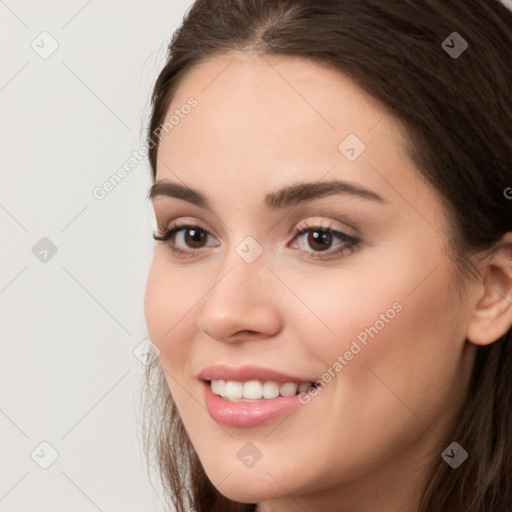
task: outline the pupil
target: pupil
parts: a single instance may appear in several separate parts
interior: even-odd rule
[[[192,244],[197,243],[195,244],[200,243],[202,239],[204,234],[200,230],[194,229],[190,229],[186,231],[191,234],[192,241],[191,245],[187,240],[187,244],[190,245],[195,246]]]
[[[319,244],[318,249],[323,250],[327,249],[330,244],[332,240],[332,234],[328,232],[324,231],[325,232],[319,231],[313,231],[310,235],[310,240],[307,241],[311,244]]]

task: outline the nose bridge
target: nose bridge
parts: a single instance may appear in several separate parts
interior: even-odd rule
[[[269,333],[278,327],[278,314],[271,290],[272,275],[266,266],[266,260],[261,253],[257,255],[255,241],[244,239],[234,250],[230,257],[226,257],[209,291],[201,302],[197,321],[199,329],[218,340],[226,340],[239,331],[249,331]]]

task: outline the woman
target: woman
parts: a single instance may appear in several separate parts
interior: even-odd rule
[[[158,229],[144,302],[148,332],[160,355],[148,369],[146,450],[155,453],[162,480],[178,511],[490,512],[512,511],[512,332],[512,13],[496,0],[197,0],[170,43],[168,60],[153,90],[148,143],[154,182],[150,192]]]

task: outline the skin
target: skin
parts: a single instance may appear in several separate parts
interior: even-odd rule
[[[175,198],[159,196],[152,200],[158,228],[162,231],[175,218],[198,224],[209,233],[203,245],[187,246],[183,231],[173,240],[180,249],[196,251],[192,257],[174,256],[165,242],[156,242],[146,288],[145,313],[149,335],[160,351],[160,361],[187,432],[210,480],[222,494],[236,501],[261,503],[261,511],[416,512],[430,466],[438,464],[465,394],[478,344],[494,342],[512,320],[509,310],[483,335],[498,299],[485,288],[483,279],[469,284],[468,293],[459,299],[453,263],[446,250],[449,217],[438,194],[423,178],[406,153],[406,144],[399,123],[385,108],[344,75],[325,66],[299,58],[251,56],[233,53],[209,59],[187,73],[177,90],[166,118],[194,95],[199,105],[168,133],[164,133],[159,147],[156,179],[185,184],[204,193],[212,205],[209,211]],[[230,428],[219,425],[207,414],[197,374],[214,363],[261,365],[311,380],[320,379],[365,328],[373,325],[397,302],[403,307],[311,401],[269,425],[250,428]],[[385,203],[344,195],[328,196],[281,211],[267,212],[262,205],[266,194],[300,181],[325,181],[338,178],[363,186],[384,197]],[[360,246],[322,261],[313,256],[331,253],[344,244],[334,239],[327,251],[319,251],[306,234],[294,239],[292,229],[305,223],[326,226],[360,238]],[[337,148],[348,134],[357,134],[367,149],[352,163]],[[248,235],[256,239],[264,251],[253,263],[246,263],[234,250]],[[236,454],[250,440],[263,455],[253,468],[246,468]],[[509,291],[510,280],[495,270],[495,290]]]

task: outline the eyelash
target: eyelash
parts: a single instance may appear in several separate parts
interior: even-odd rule
[[[312,259],[322,259],[324,260],[331,259],[349,250],[356,250],[361,245],[359,239],[336,230],[329,226],[325,227],[317,225],[310,225],[305,222],[300,226],[295,228],[292,241],[310,231],[317,231],[332,234],[334,238],[345,243],[344,245],[334,250],[318,251],[312,252],[298,249],[299,251],[308,253]],[[209,235],[209,232],[197,224],[173,223],[164,231],[157,231],[153,234],[153,238],[158,241],[167,242],[178,232],[191,229],[198,230]],[[174,244],[168,243],[170,251],[177,257],[193,257],[195,252],[202,250],[196,249],[187,250],[176,248]],[[323,256],[327,253],[329,256]]]

